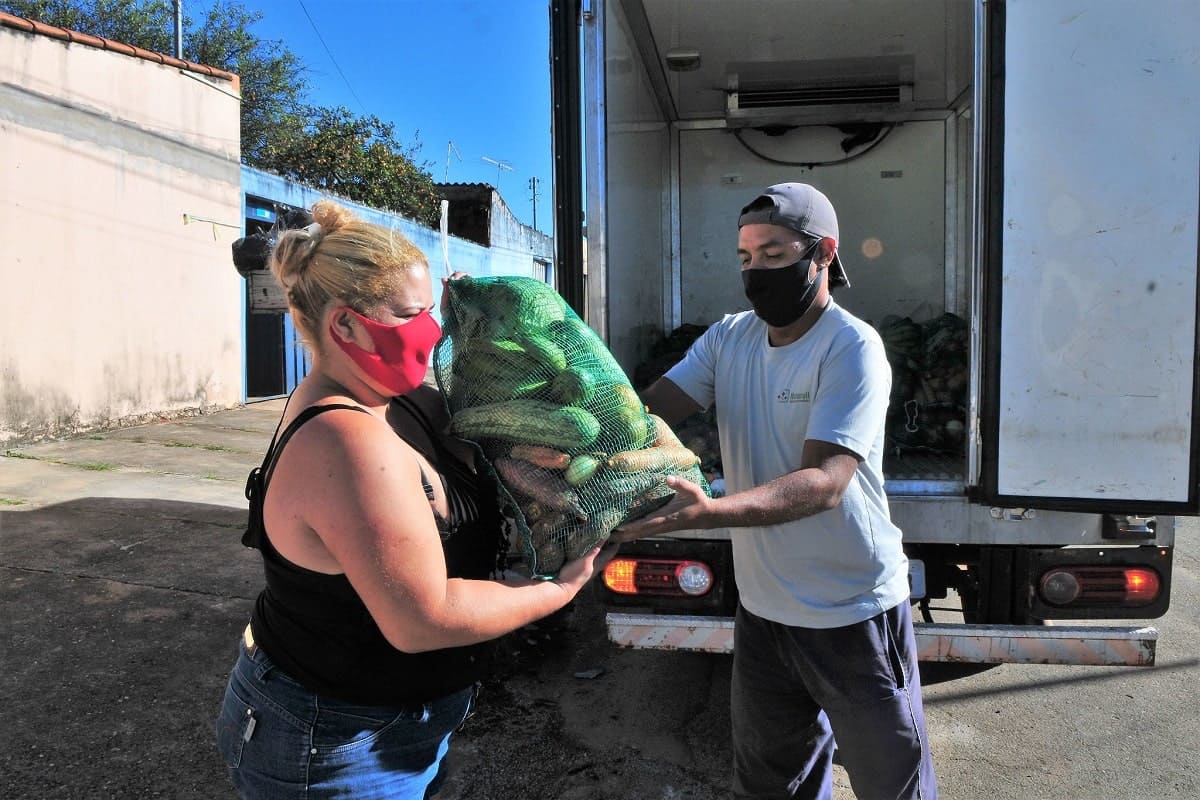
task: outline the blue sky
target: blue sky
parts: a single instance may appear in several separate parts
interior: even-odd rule
[[[518,220],[532,226],[535,216],[529,179],[538,178],[537,229],[552,233],[552,167],[548,0],[242,0],[246,8],[261,12],[263,18],[253,29],[258,38],[282,41],[308,67],[309,103],[325,106],[342,105],[358,115],[372,114],[394,124],[397,137],[406,145],[420,142],[419,156],[437,181],[482,182],[496,186]],[[485,158],[506,163],[511,171],[488,162]]]

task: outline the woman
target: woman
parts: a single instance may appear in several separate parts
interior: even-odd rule
[[[312,351],[312,370],[292,394],[262,468],[252,474],[247,490],[252,505],[245,543],[261,550],[266,577],[230,677],[217,726],[218,743],[239,793],[248,798],[428,798],[442,783],[449,736],[463,721],[473,700],[473,688],[487,667],[487,642],[565,607],[598,569],[597,549],[565,567],[554,581],[489,580],[504,535],[493,489],[470,468],[469,454],[443,437],[445,411],[437,391],[422,383],[431,351],[442,333],[432,315],[432,284],[426,257],[399,233],[361,221],[333,202],[319,201],[313,208],[314,225],[281,234],[272,254],[272,270],[286,291],[292,318]]]

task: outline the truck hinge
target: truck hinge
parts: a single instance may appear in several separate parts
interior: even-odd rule
[[[993,519],[1007,521],[1012,521],[1031,520],[1037,518],[1037,513],[1035,509],[1029,508],[1008,508],[992,507],[990,510],[990,515]]]

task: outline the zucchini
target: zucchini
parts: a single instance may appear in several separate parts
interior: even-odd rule
[[[567,405],[572,405],[585,403],[590,400],[595,390],[595,382],[590,373],[586,370],[579,367],[573,367],[559,372],[550,382],[548,388],[549,394],[556,399]]]
[[[603,459],[593,454],[581,454],[571,459],[566,469],[564,477],[567,483],[572,486],[578,486],[591,478],[603,463]]]
[[[451,416],[450,433],[467,440],[498,439],[517,444],[532,444],[568,451],[586,449],[595,442],[600,432],[600,425],[596,418],[582,408],[529,399],[520,399],[462,409]]]

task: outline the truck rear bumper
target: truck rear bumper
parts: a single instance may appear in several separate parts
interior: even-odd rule
[[[1051,626],[1000,626],[933,623],[914,623],[919,661],[975,663],[1027,663],[1126,666],[1149,666],[1154,664],[1158,631],[1152,627]],[[640,615],[610,612],[606,616],[609,639],[620,646],[642,649],[684,650],[730,654],[733,649],[733,619],[726,617]]]

